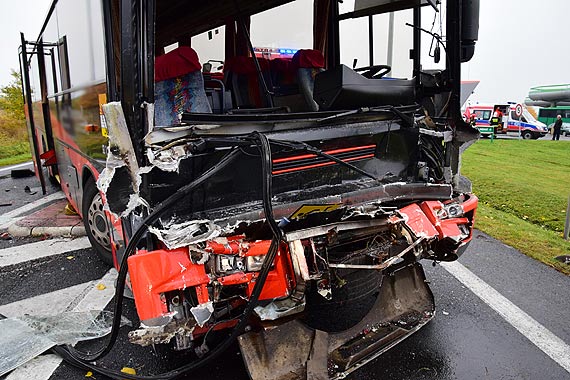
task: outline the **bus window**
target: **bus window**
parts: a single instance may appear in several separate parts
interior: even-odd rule
[[[197,53],[202,65],[208,62],[212,64],[212,72],[218,72],[223,68],[223,64],[225,53],[225,26],[222,26],[209,31],[192,37],[191,40],[191,46]]]
[[[313,45],[312,35],[313,37],[313,1],[309,0],[298,0],[251,16],[251,25],[250,30],[252,45],[255,47],[264,47],[298,49],[312,49]]]
[[[62,0],[57,3],[57,16],[60,41],[64,36],[67,44],[69,79],[71,88],[91,82],[105,79],[105,49],[102,23],[97,21],[102,19],[101,2],[96,0],[85,1],[67,0]]]
[[[357,59],[356,67],[370,66],[371,62],[375,65],[388,65],[388,36],[389,14],[373,15],[373,43],[374,47],[373,60],[370,59],[369,44],[369,22],[367,17],[345,20],[340,23],[340,53],[341,63],[352,68],[355,59]],[[413,45],[413,30],[404,24],[413,22],[413,12],[409,10],[394,12],[394,33],[398,38],[397,43],[393,44],[392,59],[392,71],[386,75],[387,77],[406,78],[411,77],[413,63],[409,55],[409,50]],[[354,11],[354,0],[346,0],[340,8],[341,14]]]
[[[555,118],[557,113],[557,110],[553,109],[540,109],[539,114],[540,117],[547,118]]]
[[[53,46],[44,46],[46,73],[47,92],[48,96],[52,95],[60,91],[61,89],[59,85],[60,81],[59,62],[59,58],[57,52],[57,48]],[[47,24],[43,36],[43,41],[46,45],[57,43],[58,39],[57,22],[55,15],[52,15]]]

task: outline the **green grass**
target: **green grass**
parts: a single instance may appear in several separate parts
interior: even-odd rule
[[[570,192],[570,142],[562,141],[494,140],[480,140],[464,153],[462,173],[472,180],[474,193],[479,197],[481,203],[476,220],[476,227],[532,257],[565,273],[570,274],[570,267],[557,262],[553,258],[557,256],[570,254],[570,243],[562,238],[565,220],[567,203]]]
[[[5,144],[0,144],[0,166],[16,164],[28,161],[31,159],[31,155],[28,141],[12,141],[8,140],[3,143]]]
[[[22,153],[24,154],[19,154],[14,156],[0,159],[0,166],[4,166],[13,165],[29,161],[33,158],[32,157],[30,153]]]

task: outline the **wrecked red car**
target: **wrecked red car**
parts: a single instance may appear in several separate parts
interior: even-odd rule
[[[435,304],[420,261],[456,261],[471,240],[477,203],[468,180],[460,175],[460,154],[479,134],[462,120],[460,112],[460,64],[471,59],[477,38],[479,1],[471,0],[441,2],[429,0],[356,0],[350,4],[329,0],[201,1],[109,0],[85,2],[95,15],[82,34],[61,21],[83,2],[54,1],[40,38],[31,44],[22,37],[23,74],[29,128],[38,169],[41,157],[51,157],[49,175],[59,179],[71,203],[82,214],[90,240],[105,261],[114,263],[119,271],[117,314],[125,286],[132,290],[140,325],[128,334],[131,343],[188,352],[192,360],[181,372],[206,364],[237,338],[248,373],[253,379],[342,378],[405,339],[434,317]],[[385,33],[382,15],[395,11],[397,44]],[[437,33],[422,26],[443,11],[446,16]],[[90,363],[105,353],[72,356]],[[392,59],[394,47],[400,51],[400,59]],[[209,339],[220,331],[224,339]],[[60,28],[52,27],[57,14]],[[382,59],[386,45],[388,61]]]

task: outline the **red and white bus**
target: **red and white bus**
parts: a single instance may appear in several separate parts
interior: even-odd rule
[[[119,270],[115,310],[120,310],[125,285],[132,289],[139,322],[129,334],[130,342],[144,346],[161,344],[189,352],[188,362],[175,376],[209,362],[237,338],[252,379],[306,377],[308,357],[327,376],[344,377],[425,325],[434,316],[435,304],[420,261],[455,261],[471,241],[477,201],[459,168],[461,146],[478,137],[477,131],[464,122],[460,111],[460,66],[473,56],[478,27],[478,1],[448,1],[445,7],[433,0],[356,0],[353,7],[332,0],[198,1],[114,0],[54,0],[39,36],[30,41],[22,35],[21,66],[28,126],[38,175],[57,179],[73,207],[82,215],[89,238],[101,257]],[[392,68],[374,58],[382,25],[374,15],[401,11],[412,32],[397,45],[403,58]],[[120,316],[116,315],[111,341],[100,352],[88,354],[69,348],[64,359],[114,378],[137,378],[92,365],[114,344]],[[446,17],[445,40],[421,28],[421,17],[432,19],[436,10]],[[422,55],[422,44],[446,45],[439,65]],[[254,46],[298,46],[268,60],[273,51],[256,51]],[[343,51],[362,44],[361,68]],[[358,37],[348,25],[368,25],[363,37]],[[398,77],[385,77],[394,68]],[[317,355],[311,349],[325,346]],[[217,332],[220,339],[206,339]]]

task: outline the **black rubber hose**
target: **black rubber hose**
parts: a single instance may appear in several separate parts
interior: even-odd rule
[[[267,221],[274,235],[253,289],[252,294],[241,318],[229,337],[221,344],[214,348],[206,357],[172,371],[160,375],[150,376],[137,376],[107,369],[95,365],[89,362],[99,359],[108,353],[116,341],[122,310],[123,293],[127,270],[127,258],[133,253],[137,243],[147,230],[149,225],[156,221],[164,211],[190,191],[201,184],[212,175],[233,161],[236,157],[235,151],[230,152],[215,166],[191,183],[181,188],[174,194],[163,202],[146,218],[130,240],[123,257],[117,282],[115,312],[111,336],[107,345],[93,355],[76,355],[76,353],[84,354],[70,347],[56,347],[56,352],[68,363],[82,369],[89,369],[93,371],[115,379],[148,380],[170,380],[199,367],[214,359],[227,349],[247,325],[249,318],[257,304],[260,295],[278,250],[282,237],[282,233],[274,219],[271,202],[272,184],[272,164],[270,143],[266,136],[255,132],[252,136],[257,143],[261,153],[263,184],[263,206]]]
[[[241,319],[233,330],[231,335],[222,343],[214,348],[207,356],[195,362],[190,363],[174,370],[159,375],[149,376],[130,375],[125,373],[104,368],[87,361],[82,360],[74,356],[66,349],[60,346],[55,348],[57,354],[61,356],[63,360],[72,365],[81,369],[88,370],[98,373],[113,379],[146,380],[171,380],[199,367],[214,359],[227,350],[240,333],[243,331],[249,321],[249,317],[255,308],[268,274],[270,270],[279,247],[279,241],[273,239],[265,259],[253,290],[252,294]]]
[[[127,259],[135,250],[137,244],[144,234],[148,231],[148,226],[155,222],[164,212],[198,186],[202,184],[213,175],[234,161],[240,154],[240,150],[233,150],[223,157],[220,162],[205,172],[195,180],[179,189],[172,195],[158,205],[153,212],[146,217],[142,224],[132,236],[125,250],[120,266],[115,295],[115,299],[114,316],[111,335],[106,346],[92,354],[81,352],[70,346],[66,346],[71,355],[85,361],[95,361],[106,355],[111,349],[117,338],[120,325],[120,317],[122,314],[122,304],[124,287],[128,270]]]

